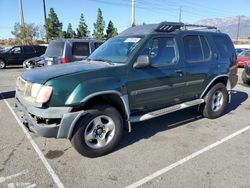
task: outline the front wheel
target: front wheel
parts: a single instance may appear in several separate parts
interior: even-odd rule
[[[101,105],[88,110],[88,113],[77,122],[77,127],[73,136],[71,142],[75,149],[81,154],[88,157],[98,157],[106,154],[112,151],[118,143],[122,135],[123,129],[123,123],[122,118],[120,114],[117,109],[111,106],[107,105]]]
[[[6,66],[5,61],[2,59],[0,59],[0,69],[4,69]]]
[[[205,104],[203,105],[202,112],[203,116],[210,119],[214,119],[219,117],[223,114],[228,101],[228,93],[226,88],[224,84],[220,83],[219,83],[215,85],[210,89],[205,98]]]

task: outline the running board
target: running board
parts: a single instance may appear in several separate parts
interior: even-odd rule
[[[150,119],[167,114],[183,109],[193,106],[201,104],[204,102],[204,99],[197,99],[195,100],[179,104],[169,107],[154,111],[148,113],[143,115],[133,116],[132,115],[130,121],[133,122],[137,122],[144,121]]]

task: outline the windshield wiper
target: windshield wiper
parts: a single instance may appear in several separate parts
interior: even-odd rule
[[[110,64],[114,64],[114,62],[110,60],[106,59],[99,58],[97,59],[88,59],[86,60],[92,61],[96,61],[105,62]]]

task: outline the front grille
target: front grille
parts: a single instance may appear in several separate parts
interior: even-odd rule
[[[16,83],[16,92],[20,93],[18,94],[24,96],[29,96],[31,95],[31,91],[32,83],[31,83],[27,81],[26,81],[20,77],[18,77]]]

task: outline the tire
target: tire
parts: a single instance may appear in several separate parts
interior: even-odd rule
[[[228,93],[226,88],[224,84],[220,83],[218,83],[212,87],[207,94],[204,99],[205,99],[205,104],[203,105],[202,112],[203,116],[209,119],[214,119],[219,117],[223,115],[224,111],[228,101]]]
[[[116,108],[108,105],[101,105],[90,109],[86,115],[79,119],[76,125],[75,124],[76,128],[71,139],[71,142],[73,146],[81,155],[92,158],[102,156],[111,152],[117,145],[122,135],[123,129],[123,121],[121,115]]]
[[[6,64],[4,60],[2,59],[0,59],[0,69],[2,69],[6,68]]]

